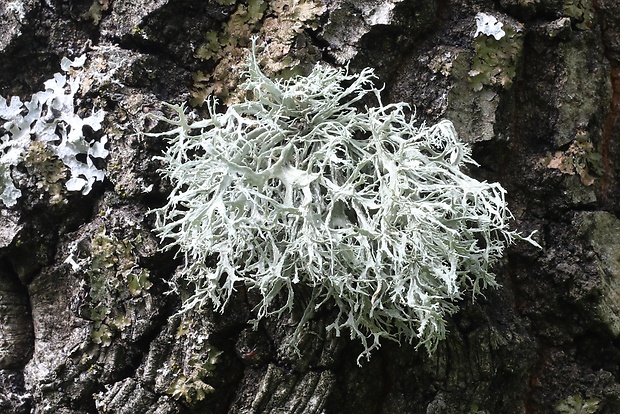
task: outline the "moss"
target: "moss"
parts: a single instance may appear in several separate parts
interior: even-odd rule
[[[291,76],[302,63],[314,64],[315,58],[295,55],[293,49],[306,29],[315,29],[318,23],[317,19],[327,8],[314,0],[277,0],[270,2],[263,0],[244,0],[238,2],[235,10],[217,30],[211,30],[205,34],[204,42],[196,50],[196,58],[215,63],[214,69],[209,71],[197,71],[194,75],[194,86],[190,103],[201,106],[207,96],[215,95],[226,104],[238,101],[240,96],[236,91],[239,74],[237,70],[238,65],[246,60],[244,49],[248,47],[252,36],[256,35],[266,43],[260,57],[266,71],[269,75]],[[233,3],[227,0],[226,4]]]

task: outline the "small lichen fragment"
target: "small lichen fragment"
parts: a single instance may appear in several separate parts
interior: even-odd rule
[[[159,370],[158,383],[162,384],[167,383],[165,392],[177,399],[182,399],[189,403],[202,400],[209,394],[215,391],[214,387],[207,383],[208,379],[213,376],[222,352],[209,342],[209,335],[205,331],[204,322],[185,316],[178,325],[175,337],[175,344],[170,358],[165,361]]]
[[[480,91],[485,86],[497,86],[503,89],[509,89],[516,74],[517,63],[520,57],[523,46],[523,36],[519,27],[507,26],[501,37],[491,36],[480,36],[476,37],[473,44],[474,48],[474,52],[471,62],[471,68],[468,73],[469,79],[469,83],[475,92]]]
[[[565,151],[557,151],[548,154],[544,160],[544,164],[547,168],[556,169],[565,174],[573,175],[577,174],[580,178],[583,185],[589,186],[594,184],[595,180],[603,174],[603,164],[601,152],[596,150],[593,143],[588,138],[586,133],[582,131],[582,138],[573,140],[569,146]]]
[[[103,13],[109,9],[112,0],[92,0],[92,3],[88,11],[84,13],[80,16],[82,19],[91,20],[96,27],[101,20]]]
[[[584,399],[580,396],[576,395],[577,396],[570,396],[564,400],[558,403],[555,407],[555,413],[562,414],[593,414],[598,412],[599,408],[600,400],[596,398],[592,398]]]
[[[63,184],[66,179],[67,173],[67,169],[65,165],[44,143],[35,141],[29,147],[26,156],[24,160],[24,164],[29,174],[35,178],[37,188],[50,196],[49,204],[57,204],[63,200],[62,196]]]
[[[563,7],[564,12],[569,16],[574,23],[576,28],[582,30],[587,30],[591,28],[594,22],[595,16],[591,0],[564,0]]]
[[[469,142],[486,141],[496,137],[495,124],[502,92],[510,89],[515,78],[523,47],[523,27],[517,22],[505,17],[503,27],[504,34],[499,41],[494,36],[480,35],[474,38],[470,48],[452,50],[449,57],[441,56],[442,49],[438,49],[438,55],[431,63],[430,69],[435,71],[448,70],[452,85],[448,93],[446,114],[454,123],[463,139]]]
[[[498,21],[496,17],[482,12],[478,12],[475,18],[476,20],[477,29],[474,35],[475,38],[482,34],[493,37],[498,41],[505,36],[505,32],[502,28],[504,23]]]

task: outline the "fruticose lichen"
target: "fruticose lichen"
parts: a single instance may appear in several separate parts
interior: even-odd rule
[[[270,79],[261,72],[253,52],[250,56],[243,88],[249,96],[245,102],[231,105],[225,113],[217,113],[215,100],[206,101],[211,118],[190,122],[183,106],[172,106],[178,119],[166,121],[175,127],[169,131],[151,135],[169,137],[169,146],[162,158],[164,175],[174,185],[166,205],[156,211],[156,230],[168,249],[177,249],[185,262],[177,277],[195,287],[193,295],[182,304],[184,312],[210,305],[222,312],[240,283],[261,297],[254,309],[257,322],[266,317],[300,311],[291,346],[296,347],[309,321],[321,307],[334,310],[329,328],[339,335],[345,329],[364,344],[363,357],[380,346],[380,338],[414,342],[432,352],[446,333],[446,316],[457,311],[457,302],[467,291],[474,297],[485,287],[497,285],[490,267],[502,256],[505,246],[521,236],[507,227],[512,216],[506,206],[504,189],[498,184],[476,181],[461,170],[465,164],[474,165],[469,148],[459,140],[450,121],[418,126],[407,103],[382,104],[379,90],[373,86],[373,70],[366,68],[356,75],[318,64],[308,77],[296,76],[287,81]],[[376,106],[362,108],[361,101],[375,100]]]

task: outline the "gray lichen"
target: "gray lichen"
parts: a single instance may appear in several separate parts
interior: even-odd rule
[[[309,76],[273,81],[261,72],[253,50],[249,58],[247,79],[242,87],[250,92],[247,101],[230,106],[225,114],[217,113],[213,103],[208,104],[210,118],[190,123],[183,107],[173,106],[179,120],[165,120],[175,128],[151,137],[171,136],[170,145],[161,158],[165,177],[175,185],[166,205],[156,211],[156,230],[169,249],[178,249],[185,260],[180,279],[195,286],[195,293],[183,303],[184,311],[210,306],[223,311],[240,282],[261,296],[255,323],[266,317],[291,312],[303,302],[303,311],[290,346],[296,347],[304,333],[306,324],[322,306],[334,306],[339,313],[328,328],[338,334],[345,328],[364,345],[363,357],[380,346],[380,338],[411,342],[416,340],[431,353],[445,334],[445,317],[457,311],[456,301],[469,289],[474,296],[487,286],[495,286],[492,267],[508,244],[521,235],[507,228],[511,218],[501,185],[477,181],[460,170],[466,164],[475,164],[466,145],[458,139],[450,121],[431,126],[416,126],[405,103],[382,105],[380,91],[372,85],[372,72],[369,68],[356,75],[318,65]],[[355,104],[367,96],[376,98],[378,105],[359,112]],[[208,266],[211,256],[217,255],[217,266]]]

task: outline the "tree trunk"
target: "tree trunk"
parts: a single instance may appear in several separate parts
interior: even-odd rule
[[[86,145],[97,152],[96,142],[105,143],[109,156],[86,155],[106,177],[93,183],[92,190],[69,191],[66,184],[74,171],[56,155],[32,140],[18,162],[8,165],[6,148],[0,161],[20,194],[13,206],[0,202],[0,411],[10,413],[499,413],[620,413],[620,156],[620,3],[615,0],[158,0],[143,3],[126,0],[3,0],[0,4],[0,97],[19,96],[24,103],[59,71],[63,56],[72,60],[86,53],[84,68],[76,63],[67,76],[80,76],[80,89],[74,95],[75,113],[84,119],[99,109],[106,111],[102,129],[82,127]],[[292,331],[288,318],[267,318],[253,329],[253,293],[240,287],[222,315],[207,308],[179,316],[180,302],[191,286],[170,294],[170,284],[183,258],[161,248],[149,210],[164,205],[171,185],[158,174],[165,140],[144,134],[169,128],[151,115],[171,115],[163,102],[184,103],[199,116],[204,116],[203,99],[214,94],[224,106],[240,99],[239,85],[252,34],[258,37],[261,65],[269,76],[306,75],[316,62],[347,68],[353,74],[368,66],[375,69],[385,102],[406,102],[414,106],[421,123],[450,119],[480,165],[469,172],[477,178],[504,185],[517,230],[534,235],[542,250],[522,241],[511,246],[495,270],[500,287],[486,290],[473,301],[465,294],[448,322],[449,333],[432,356],[414,344],[386,342],[358,367],[361,345],[345,333],[337,338],[321,316],[312,320],[298,354],[285,347]],[[13,138],[8,124],[0,128],[0,144]]]

